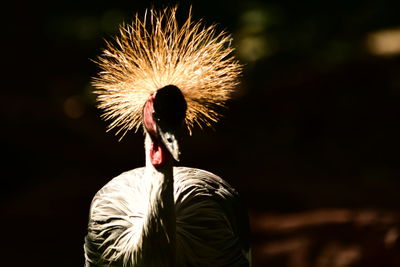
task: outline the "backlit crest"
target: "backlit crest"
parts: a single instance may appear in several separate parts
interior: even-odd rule
[[[132,129],[136,131],[142,126],[142,110],[146,101],[156,90],[168,85],[175,85],[181,90],[187,103],[187,109],[185,121],[190,133],[194,125],[205,126],[211,126],[212,122],[217,122],[220,116],[217,111],[217,107],[223,107],[237,84],[242,67],[232,56],[231,37],[225,32],[217,33],[215,25],[207,27],[201,22],[193,22],[189,11],[188,18],[181,27],[177,24],[176,7],[157,11],[150,9],[143,18],[136,15],[131,25],[121,25],[119,34],[113,43],[108,42],[105,49],[97,62],[101,69],[98,75],[93,81],[96,91],[99,108],[104,110],[103,118],[111,121],[108,129],[119,128],[117,133],[125,133]]]

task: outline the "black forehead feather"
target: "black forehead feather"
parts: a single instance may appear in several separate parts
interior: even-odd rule
[[[155,113],[154,116],[162,122],[168,124],[180,124],[184,120],[186,112],[187,106],[185,99],[180,89],[173,85],[168,85],[158,90],[157,91],[154,100],[154,109]]]

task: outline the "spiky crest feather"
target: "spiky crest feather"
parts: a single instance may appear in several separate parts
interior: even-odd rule
[[[148,97],[158,89],[171,84],[180,88],[187,102],[188,107],[185,122],[190,133],[194,125],[204,126],[211,126],[212,122],[217,122],[220,116],[216,108],[223,106],[229,98],[235,86],[242,68],[232,55],[231,36],[225,32],[217,33],[215,25],[205,27],[202,21],[192,22],[191,9],[185,23],[180,28],[176,18],[176,7],[158,12],[152,9],[144,15],[143,21],[136,13],[132,25],[121,25],[120,30],[120,36],[116,37],[114,44],[107,42],[106,48],[98,60],[101,71],[93,81],[93,85],[98,89],[94,92],[98,95],[99,108],[104,109],[103,119],[112,121],[108,129],[119,128],[117,134],[122,132],[124,137],[126,132],[133,129],[137,131],[142,125],[142,108]]]

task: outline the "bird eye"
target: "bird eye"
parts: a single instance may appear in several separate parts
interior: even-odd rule
[[[157,116],[155,111],[153,111],[152,115],[154,120],[157,122],[160,122],[160,118]]]

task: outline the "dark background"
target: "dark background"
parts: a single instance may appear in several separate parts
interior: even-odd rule
[[[400,201],[399,135],[400,50],[387,54],[375,51],[370,42],[379,32],[400,27],[399,1],[243,1],[204,1],[193,1],[193,14],[196,19],[203,18],[209,24],[216,22],[219,29],[225,29],[233,34],[238,57],[245,66],[241,84],[221,123],[215,125],[215,130],[196,131],[184,139],[182,165],[203,168],[222,176],[240,192],[249,209],[252,222],[264,214],[284,215],[322,209],[367,210],[397,214]],[[111,39],[120,23],[130,21],[135,12],[143,13],[146,7],[166,7],[166,1],[56,1],[50,2],[17,1],[2,7],[2,38],[1,47],[2,87],[0,111],[1,117],[2,170],[0,191],[1,249],[2,253],[1,266],[83,266],[83,241],[91,198],[108,180],[122,172],[144,164],[143,134],[130,133],[119,143],[113,132],[106,132],[107,123],[100,120],[100,111],[96,109],[90,81],[98,70],[93,61],[104,46],[104,39]],[[255,262],[260,266],[267,260],[256,246]],[[264,236],[253,231],[255,246],[262,244]],[[187,15],[188,3],[181,3],[180,15]]]

